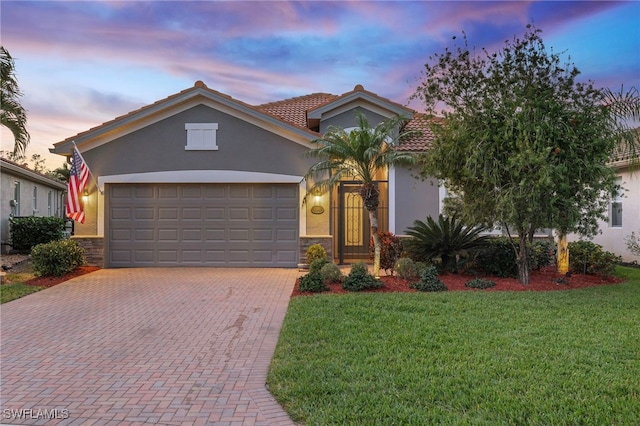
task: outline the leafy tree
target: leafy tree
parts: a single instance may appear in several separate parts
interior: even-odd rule
[[[62,181],[67,182],[69,181],[70,173],[70,169],[69,164],[65,162],[62,166],[57,168],[52,171],[47,173],[48,176]]]
[[[616,189],[614,173],[607,165],[614,148],[620,141],[620,135],[613,123],[611,109],[603,106],[604,94],[590,83],[576,82],[579,71],[572,63],[562,64],[559,55],[546,49],[538,29],[528,26],[523,38],[507,40],[503,49],[495,53],[470,51],[465,35],[464,46],[430,57],[431,63],[425,65],[424,78],[415,95],[424,101],[430,113],[444,115],[444,125],[432,126],[435,136],[433,148],[426,157],[422,172],[444,180],[449,188],[460,195],[466,217],[474,219],[474,223],[500,223],[504,229],[516,231],[518,239],[510,238],[516,254],[520,281],[525,284],[529,283],[528,242],[532,241],[535,229],[556,228],[562,233],[573,232],[590,235],[597,231],[597,220],[606,217],[609,196]]]
[[[306,176],[314,182],[308,193],[313,193],[318,190],[325,191],[335,186],[344,178],[361,182],[361,187],[359,192],[369,216],[371,232],[374,242],[374,276],[379,277],[381,244],[378,232],[378,220],[379,190],[376,183],[377,174],[389,166],[415,163],[414,154],[400,152],[396,148],[404,139],[415,132],[403,131],[404,118],[399,116],[388,119],[374,127],[370,125],[367,119],[362,113],[358,112],[357,117],[358,128],[347,133],[343,128],[331,126],[324,136],[312,142],[316,147],[307,152],[306,156],[320,159],[310,169]]]
[[[26,128],[26,123],[27,119],[26,112],[19,102],[19,98],[22,94],[19,89],[17,81],[15,77],[15,69],[14,60],[7,50],[2,46],[0,46],[0,110],[1,114],[0,121],[1,125],[7,127],[12,133],[14,137],[14,153],[24,153],[25,150],[30,140],[30,136]]]

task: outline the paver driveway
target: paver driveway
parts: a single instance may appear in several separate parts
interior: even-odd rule
[[[224,269],[194,268],[105,269],[78,278],[1,306],[1,424],[18,424],[113,425],[132,424],[291,425],[291,421],[265,387],[266,375],[298,271],[294,269]],[[58,417],[56,421],[47,421],[45,417]]]

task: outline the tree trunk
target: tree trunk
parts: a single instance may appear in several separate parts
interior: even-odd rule
[[[517,259],[519,278],[520,283],[524,285],[529,285],[529,262],[528,257],[527,242],[525,234],[521,233],[519,236],[519,250],[518,254]]]
[[[569,269],[569,253],[567,239],[565,233],[561,233],[558,238],[557,264],[558,272],[561,274],[566,274]]]
[[[378,279],[379,277],[380,264],[381,252],[381,243],[380,238],[378,232],[378,218],[377,209],[373,210],[368,210],[371,228],[371,235],[373,239],[374,243],[374,264],[373,273],[375,278]]]
[[[364,205],[369,214],[371,233],[374,243],[374,268],[373,272],[376,279],[380,278],[379,277],[381,250],[381,242],[378,233],[378,217],[379,195],[379,191],[376,184],[372,182],[364,182],[360,189],[360,194]]]

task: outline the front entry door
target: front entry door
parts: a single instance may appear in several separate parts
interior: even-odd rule
[[[359,193],[360,184],[346,183],[340,183],[339,192],[338,225],[339,241],[339,259],[340,263],[344,263],[345,259],[367,259],[369,251],[370,229],[370,223],[368,213],[364,206],[363,201]]]

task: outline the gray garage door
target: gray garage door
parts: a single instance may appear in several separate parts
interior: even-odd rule
[[[106,265],[112,267],[216,266],[237,267],[293,267],[297,265],[298,233],[298,185],[290,184],[113,184],[107,186],[106,209]]]

